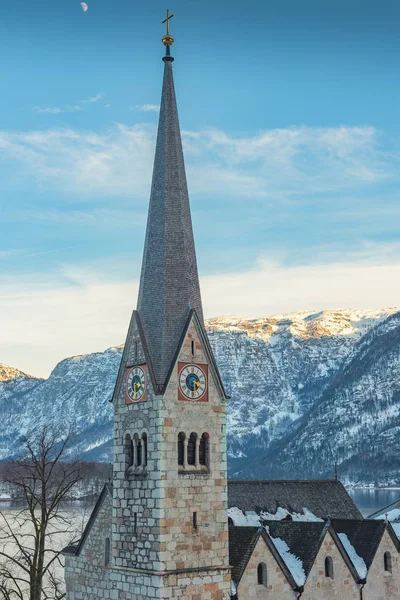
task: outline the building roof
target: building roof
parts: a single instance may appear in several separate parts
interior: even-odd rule
[[[165,64],[158,132],[144,251],[137,308],[144,332],[157,386],[161,389],[165,387],[174,358],[191,309],[195,311],[203,328],[204,326],[202,307],[189,201],[180,131],[172,71],[172,59],[167,55],[164,59]]]
[[[391,523],[400,523],[400,499],[397,499],[396,501],[380,509],[367,517],[369,519],[384,519],[388,518]]]
[[[260,527],[243,526],[239,527],[235,526],[229,526],[229,560],[232,567],[231,576],[236,585],[238,585],[256,546],[261,536],[274,557],[289,583],[293,589],[300,589],[286,563],[282,558],[264,528]]]
[[[362,519],[363,517],[343,486],[339,481],[333,480],[257,481],[233,481],[228,481],[228,508],[236,507],[245,512],[264,512],[274,515],[280,507],[291,513],[304,513],[305,509],[322,519]]]
[[[112,496],[113,492],[113,488],[112,483],[107,483],[109,484],[105,484],[100,494],[89,518],[84,530],[81,538],[76,542],[64,548],[62,551],[63,554],[68,554],[79,555],[92,528],[95,522],[102,505],[108,494]]]
[[[278,538],[284,541],[290,549],[291,554],[298,558],[301,562],[303,566],[305,577],[307,577],[312,567],[324,537],[327,527],[324,522],[303,522],[283,521],[269,521],[265,522],[268,534],[273,541]],[[289,564],[286,565],[290,568]]]
[[[397,549],[399,547],[397,538],[391,528],[389,529],[385,521],[379,520],[371,520],[366,519],[362,520],[331,520],[331,526],[337,535],[345,534],[356,552],[364,561],[368,570],[371,565],[384,533],[385,529],[388,528],[389,534],[392,538]]]
[[[229,562],[232,567],[231,577],[238,584],[258,541],[262,530],[260,527],[241,527],[229,526]]]

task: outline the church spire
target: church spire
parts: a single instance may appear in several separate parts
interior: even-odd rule
[[[169,20],[172,16],[167,11],[167,32],[162,40],[166,48],[163,85],[149,209],[144,251],[137,308],[143,328],[156,382],[160,389],[164,388],[190,313],[193,309],[203,325],[203,317],[196,258],[180,130],[175,95],[170,48],[174,40],[169,31]]]

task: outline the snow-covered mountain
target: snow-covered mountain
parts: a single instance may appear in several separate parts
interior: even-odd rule
[[[22,377],[29,378],[30,376],[12,367],[6,365],[2,363],[0,363],[0,382],[8,381],[13,379],[17,377]]]
[[[338,459],[341,476],[351,481],[391,483],[396,479],[400,458],[400,451],[393,442],[400,431],[400,313],[395,309],[379,310],[328,310],[316,313],[310,311],[256,319],[225,317],[210,319],[207,323],[210,340],[230,398],[228,410],[228,447],[230,472],[244,477],[303,477],[331,475],[334,461]],[[3,426],[0,438],[0,460],[19,452],[19,438],[49,419],[63,427],[72,422],[77,433],[74,442],[76,451],[91,460],[111,460],[111,407],[108,401],[111,397],[123,347],[113,347],[101,353],[69,358],[58,364],[47,380],[30,378],[17,372],[13,378],[0,383],[0,412]]]

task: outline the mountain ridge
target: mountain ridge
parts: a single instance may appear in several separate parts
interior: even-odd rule
[[[350,454],[343,453],[336,457],[346,470],[347,481],[376,479],[376,466],[369,471],[361,459],[364,441],[370,445],[375,427],[377,437],[374,443],[374,461],[385,465],[387,482],[391,484],[396,476],[392,467],[397,465],[397,454],[392,452],[392,465],[386,465],[382,427],[387,429],[386,437],[393,438],[390,419],[385,421],[380,398],[384,397],[395,427],[400,401],[400,385],[395,374],[400,370],[400,312],[394,307],[385,309],[346,309],[318,311],[304,311],[258,318],[230,317],[214,317],[206,322],[209,338],[227,390],[231,397],[228,407],[228,460],[230,475],[285,478],[297,473],[296,464],[301,464],[301,476],[322,476],[328,472],[326,465],[329,456],[329,474],[333,463],[330,435],[336,440],[337,434],[317,410],[321,404],[329,416],[350,404],[361,421],[366,420],[365,430],[359,431],[360,441]],[[123,346],[113,346],[102,352],[66,358],[55,366],[48,379],[26,378],[15,368],[16,377],[0,383],[0,407],[6,432],[0,438],[0,460],[18,454],[18,437],[32,430],[32,404],[35,405],[36,426],[49,418],[58,423],[75,422],[74,451],[89,460],[111,460],[112,410],[109,404],[117,373]],[[328,439],[321,445],[318,441],[318,432],[313,424],[322,425]],[[377,415],[382,419],[381,428],[373,425],[374,401]],[[320,447],[320,460],[311,452],[312,443]],[[345,416],[341,414],[338,423],[347,428]],[[312,455],[315,468],[310,469],[307,463]],[[303,440],[302,448],[294,440],[298,437]]]

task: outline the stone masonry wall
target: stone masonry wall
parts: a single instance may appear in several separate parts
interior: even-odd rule
[[[163,441],[165,450],[162,454],[161,465],[164,499],[163,506],[165,519],[161,523],[161,556],[165,559],[166,569],[210,567],[227,567],[229,563],[227,512],[226,446],[225,441],[226,428],[225,415],[225,407],[209,367],[209,402],[178,401],[178,374],[175,368],[168,386],[163,405]],[[209,434],[209,468],[204,472],[201,467],[188,467],[186,472],[178,469],[177,442],[179,432],[184,432],[187,438],[193,432],[197,433],[199,440],[203,433]],[[193,323],[190,326],[179,355],[178,361],[204,364],[208,362]],[[193,528],[193,512],[197,513],[197,529]],[[195,352],[192,356],[192,340],[195,344]]]
[[[127,345],[117,382],[114,424],[114,472],[112,509],[109,500],[103,504],[79,558],[66,556],[66,576],[68,583],[68,600],[91,600],[103,598],[122,600],[133,597],[138,600],[181,598],[193,600],[222,600],[230,597],[230,572],[228,558],[227,494],[225,433],[225,406],[209,368],[209,402],[178,401],[178,374],[175,366],[165,397],[155,395],[148,375],[146,401],[133,404],[125,404],[125,369],[134,364],[143,364],[144,355],[134,314],[128,333]],[[188,437],[193,430],[199,435],[208,432],[210,460],[207,469],[198,465],[187,470],[178,470],[177,439],[182,430]],[[125,436],[147,433],[147,466],[127,471]],[[192,322],[177,361],[206,364],[208,360]],[[110,531],[112,514],[112,558],[110,566],[104,567],[105,531]],[[193,512],[197,512],[197,527],[193,526]],[[192,356],[192,340],[196,346]]]
[[[306,581],[303,594],[301,595],[302,600],[360,600],[359,586],[355,581],[349,569],[343,559],[331,535],[328,531],[319,551]],[[325,577],[325,559],[328,555],[333,559],[334,571],[334,578]]]
[[[167,599],[178,598],[196,600],[221,600],[227,598],[221,590],[226,585],[227,575],[225,570],[204,571],[196,574],[177,574],[165,576],[159,574],[141,573],[113,567],[112,559],[109,565],[105,566],[105,540],[112,536],[112,499],[109,493],[105,498],[87,537],[79,556],[66,555],[65,560],[66,565],[65,572],[67,595],[67,600],[130,600]]]
[[[268,548],[264,540],[260,536],[252,555],[243,574],[237,590],[239,600],[288,600],[297,598],[298,594],[293,590],[275,559]],[[264,562],[267,567],[267,587],[258,584],[257,571],[259,562]]]
[[[110,494],[107,494],[97,516],[79,556],[65,555],[65,578],[66,584],[67,600],[94,600],[98,598],[110,599],[115,597],[111,595],[111,589],[109,575],[110,570],[108,566],[105,566],[105,542],[106,538],[111,538],[112,530],[111,520],[112,512],[112,499]]]
[[[154,394],[149,375],[147,375],[147,401],[134,404],[125,404],[125,378],[127,366],[144,363],[144,355],[142,345],[136,341],[140,338],[134,314],[133,315],[127,338],[126,347],[117,383],[114,417],[114,454],[113,477],[114,492],[113,513],[113,558],[115,567],[136,568],[151,570],[161,570],[165,568],[160,561],[161,476],[160,467],[162,432],[158,398]],[[144,431],[147,435],[147,467],[136,474],[127,475],[125,437],[128,433],[132,438],[136,433],[140,436]]]
[[[367,582],[363,591],[363,596],[364,600],[390,600],[400,598],[400,568],[398,552],[389,534],[385,531],[372,563],[368,571]],[[390,552],[392,560],[392,573],[384,572],[384,554],[386,551]]]
[[[163,577],[159,584],[162,588],[160,597],[207,598],[228,598],[230,586],[228,552],[226,457],[226,438],[225,407],[209,366],[208,390],[209,402],[184,401],[178,400],[178,371],[175,365],[165,396],[155,396],[149,377],[146,402],[125,405],[125,383],[123,377],[119,378],[115,408],[113,538],[113,557],[115,567],[161,572],[177,571],[176,590],[170,587],[173,580]],[[188,438],[195,431],[199,439],[204,432],[209,435],[209,469],[199,466],[178,470],[177,440],[179,432],[184,432]],[[146,470],[126,475],[126,462],[124,440],[126,434],[135,435],[143,432],[148,435],[148,456]],[[208,360],[193,322],[191,322],[177,361],[207,364]],[[127,350],[123,369],[143,359],[140,344],[136,361],[130,346]],[[127,340],[138,340],[139,332],[133,316]],[[197,513],[197,528],[193,526],[193,512]],[[192,354],[192,340],[194,344],[194,354]],[[196,584],[186,582],[196,580]]]

